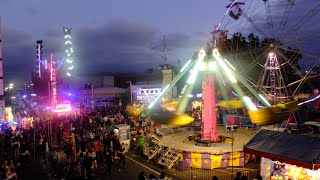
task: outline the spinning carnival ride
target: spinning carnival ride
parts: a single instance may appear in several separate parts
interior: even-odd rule
[[[242,77],[238,76],[236,70],[227,60],[222,58],[217,49],[214,49],[212,54],[206,54],[204,50],[202,50],[198,53],[197,57],[192,59],[187,62],[180,72],[171,83],[166,86],[160,94],[145,110],[141,107],[128,106],[126,110],[129,115],[137,116],[140,115],[144,117],[150,114],[153,121],[163,124],[174,125],[186,125],[193,122],[193,118],[184,114],[189,99],[188,95],[193,91],[195,82],[201,74],[203,81],[203,118],[201,132],[202,140],[218,141],[218,139],[216,124],[216,100],[215,78],[221,92],[225,100],[219,104],[222,106],[230,107],[241,106],[239,101],[232,100],[230,101],[226,92],[226,87],[224,86],[224,82],[228,81],[244,106],[248,111],[252,123],[262,125],[279,123],[279,121],[283,121],[289,117],[289,113],[291,110],[295,110],[296,106],[291,104],[286,104],[271,106],[269,102],[260,94],[257,93]],[[163,96],[179,81],[182,76],[186,74],[191,68],[191,72],[183,89],[179,100],[175,102],[164,103],[161,110],[154,108]],[[244,87],[265,107],[258,109],[249,96],[246,96],[240,84]]]
[[[180,72],[170,84],[166,86],[158,97],[147,107],[141,107],[127,106],[128,115],[140,116],[151,115],[151,119],[162,124],[177,125],[185,125],[192,122],[193,118],[183,114],[188,103],[188,96],[192,91],[198,75],[203,75],[203,120],[201,124],[201,140],[218,141],[216,125],[215,79],[225,101],[220,102],[219,106],[227,108],[239,108],[243,106],[248,110],[248,114],[253,124],[262,125],[278,124],[284,122],[298,109],[300,104],[293,99],[303,87],[307,86],[311,89],[316,89],[307,80],[313,78],[313,72],[317,69],[320,62],[319,52],[313,44],[318,42],[320,24],[315,22],[319,21],[320,2],[311,2],[288,0],[247,0],[243,2],[232,1],[227,7],[227,12],[213,32],[213,47],[217,48],[207,54],[202,50],[182,68]],[[164,94],[172,88],[191,68],[191,73],[178,101],[163,104],[161,110],[155,110],[154,106],[160,101]],[[226,92],[226,79],[239,100],[233,100]],[[305,73],[301,73],[298,66],[302,58],[305,66],[309,64],[311,68]]]
[[[293,110],[297,108],[297,102],[291,100],[301,98],[300,93],[310,93],[309,97],[304,97],[301,99],[311,99],[304,102],[300,102],[298,106],[317,100],[319,97],[319,85],[310,83],[314,80],[319,80],[319,74],[320,52],[317,45],[320,39],[320,35],[319,31],[320,25],[318,22],[320,18],[320,1],[290,0],[231,0],[230,4],[226,6],[227,10],[220,22],[212,33],[214,46],[218,48],[223,57],[227,58],[237,69],[237,71],[253,88],[264,96],[272,104],[276,104],[280,107],[286,106]],[[299,119],[296,113],[290,113],[290,118],[295,120]],[[279,109],[270,109],[275,113],[279,112]],[[266,115],[270,114],[266,112]]]

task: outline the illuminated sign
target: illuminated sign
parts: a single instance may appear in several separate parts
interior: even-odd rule
[[[139,88],[137,92],[137,95],[143,95],[141,96],[152,95],[156,95],[160,93],[161,92],[161,88],[149,88],[143,89],[145,88]]]
[[[70,104],[58,104],[54,107],[56,108],[52,111],[57,112],[70,112],[72,109]]]
[[[150,102],[161,93],[161,88],[138,88],[137,91],[137,99],[140,103],[145,104],[149,104],[149,102]]]
[[[51,95],[52,103],[51,101],[53,108],[57,103],[57,95],[56,80],[56,67],[55,63],[53,59],[53,54],[51,54],[50,65],[50,69],[51,73],[50,77],[51,83],[51,93],[52,91]]]

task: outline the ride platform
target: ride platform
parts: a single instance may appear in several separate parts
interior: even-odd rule
[[[175,128],[168,126],[164,126],[156,133],[149,135],[146,141],[144,153],[150,159],[155,159],[161,165],[169,169],[175,165],[173,164],[182,165],[186,165],[186,167],[200,168],[204,169],[225,168],[232,166],[239,167],[244,167],[245,163],[245,156],[243,150],[243,146],[252,139],[256,132],[255,130],[251,129],[241,128],[236,131],[226,131],[229,129],[224,126],[217,126],[220,141],[217,142],[202,140],[198,137],[201,137],[199,127],[181,127]],[[156,143],[157,148],[154,148]],[[155,138],[158,141],[154,141]]]
[[[225,126],[218,126],[218,134],[220,139],[225,139],[218,143],[206,141],[202,141],[196,138],[199,136],[200,132],[201,131],[193,130],[190,127],[186,128],[182,127],[174,130],[168,130],[169,128],[159,130],[162,132],[163,136],[160,140],[162,145],[169,148],[173,148],[178,149],[183,152],[200,153],[219,154],[223,154],[232,152],[239,152],[243,151],[243,147],[246,143],[250,141],[256,133],[256,130],[244,128],[240,128],[235,131],[231,132],[226,130]],[[231,143],[232,139],[232,135],[234,140],[233,145],[233,149]]]

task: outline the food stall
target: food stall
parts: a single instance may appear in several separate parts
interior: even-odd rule
[[[294,134],[290,134],[282,132],[273,131],[267,130],[260,130],[244,147],[244,153],[261,157],[260,166],[260,174],[264,180],[285,180],[289,179],[296,180],[320,180],[320,138],[303,135]]]
[[[304,180],[319,180],[320,178],[320,169],[316,170],[300,167],[295,165],[291,165],[286,163],[282,163],[278,161],[274,161],[270,159],[266,158],[261,158],[261,174],[264,179],[277,180],[285,180],[289,179]]]

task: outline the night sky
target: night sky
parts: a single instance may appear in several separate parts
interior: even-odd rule
[[[44,57],[49,59],[49,53],[54,52],[57,59],[62,58],[63,38],[62,26],[72,27],[75,54],[76,70],[81,73],[108,72],[141,72],[148,68],[154,68],[163,63],[161,57],[163,49],[163,35],[167,34],[167,40],[169,63],[176,64],[179,59],[182,63],[187,61],[197,50],[205,46],[213,27],[223,16],[226,10],[225,5],[228,1],[220,1],[220,3],[211,0],[195,1],[175,1],[167,0],[159,1],[141,0],[137,1],[125,0],[106,0],[89,1],[63,0],[47,1],[31,0],[25,1],[12,0],[0,2],[0,9],[2,21],[3,43],[3,57],[5,76],[5,80],[14,80],[25,81],[30,80],[31,70],[35,62],[35,41],[40,39],[44,41]]]
[[[35,40],[44,40],[44,58],[49,59],[50,52],[54,52],[55,59],[62,60],[63,44],[63,37],[62,26],[72,27],[76,74],[88,74],[104,72],[142,72],[147,68],[156,68],[164,62],[161,58],[163,50],[163,34],[167,36],[168,55],[170,64],[177,65],[179,59],[183,64],[193,56],[194,52],[205,47],[210,37],[210,33],[218,23],[222,21],[226,11],[226,6],[231,1],[227,0],[203,0],[199,1],[167,0],[156,1],[144,0],[133,1],[129,0],[97,0],[93,1],[59,0],[49,1],[32,0],[24,1],[12,0],[0,2],[0,13],[2,21],[3,47],[3,58],[5,77],[5,81],[17,81],[21,83],[31,80],[31,70],[35,63],[36,53]],[[303,11],[306,1],[297,0],[297,7],[304,7],[299,10],[295,10],[293,18],[298,17]],[[284,5],[272,12],[281,14]],[[259,1],[246,1],[246,7],[254,8],[248,3]],[[309,29],[320,29],[309,25]],[[259,19],[254,19],[259,26]],[[225,21],[231,18],[226,16]],[[276,16],[275,21],[281,18]],[[250,30],[250,25],[245,28]],[[287,4],[287,0],[281,0]]]

